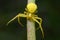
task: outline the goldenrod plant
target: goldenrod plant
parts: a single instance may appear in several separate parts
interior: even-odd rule
[[[42,24],[42,18],[38,17],[38,15],[36,15],[36,12],[38,7],[37,7],[37,4],[35,4],[35,2],[29,2],[26,7],[24,13],[18,13],[18,15],[17,15],[8,22],[7,25],[11,22],[17,18],[18,19],[18,23],[21,24],[21,22],[20,22],[20,17],[25,17],[27,19],[27,40],[36,40],[36,37],[35,37],[35,29],[34,28],[36,27],[34,25],[35,25],[35,22],[39,24],[39,28],[41,29],[42,35],[44,39],[44,32],[43,32],[43,29],[41,25]],[[30,36],[32,37],[32,35],[33,35],[33,37],[35,37],[35,38],[30,38]],[[28,34],[29,31],[30,33]],[[39,19],[40,21],[38,21]],[[32,28],[33,26],[34,28]],[[29,37],[28,35],[30,35]],[[30,34],[33,33],[33,34]],[[28,27],[28,26],[30,26]],[[29,28],[29,27],[31,27]],[[29,28],[29,29],[28,29]],[[31,28],[31,29],[30,28]],[[33,30],[34,30],[34,31]]]

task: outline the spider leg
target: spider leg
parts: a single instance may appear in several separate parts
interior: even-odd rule
[[[26,15],[20,13],[17,15],[8,22],[7,25],[18,17],[26,17]]]
[[[24,25],[20,22],[20,18],[18,16],[18,22],[23,28]]]
[[[40,22],[42,25],[42,18],[40,18],[36,16],[35,18],[41,21]],[[39,28],[38,26],[37,31]]]
[[[7,25],[18,17],[18,15],[16,16],[9,21],[8,21]]]
[[[40,20],[40,23],[42,23],[42,18],[36,17],[35,18]]]
[[[26,17],[26,15],[24,14],[19,14],[18,18],[18,22],[23,28],[24,26],[20,21],[20,17]]]
[[[42,19],[38,17],[32,19],[39,24],[39,27],[41,30],[43,38],[44,38],[44,33],[43,29],[41,25],[42,21]],[[38,18],[40,21],[40,22],[37,20]]]

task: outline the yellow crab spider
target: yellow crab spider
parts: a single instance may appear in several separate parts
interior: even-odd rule
[[[37,9],[37,5],[34,3],[31,3],[27,4],[27,5],[25,9],[24,14],[20,13],[17,15],[7,23],[7,25],[11,22],[17,18],[18,18],[18,23],[21,24],[20,21],[20,17],[24,17],[28,19],[26,20],[34,21],[39,24],[39,28],[41,29],[42,35],[44,38],[44,34],[42,26],[41,27],[42,22],[42,18],[40,18],[36,15],[35,14],[35,13]],[[40,21],[41,22],[38,21],[39,19]]]

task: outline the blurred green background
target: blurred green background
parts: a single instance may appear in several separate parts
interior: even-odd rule
[[[12,22],[7,26],[6,25],[7,22],[19,13],[21,12],[22,14],[24,12],[27,2],[27,0],[0,0],[0,40],[27,40],[27,36],[26,25],[26,19],[24,18],[20,21],[26,26],[24,27],[20,27],[22,26],[18,24],[17,19]],[[36,4],[38,5],[38,10],[37,15],[43,19],[43,24],[42,25],[45,33],[45,37],[44,40],[60,40],[60,1],[58,0],[36,0]],[[36,32],[36,36],[37,40],[42,40],[42,35],[40,30],[39,30],[37,31]],[[36,26],[38,26],[37,23]]]

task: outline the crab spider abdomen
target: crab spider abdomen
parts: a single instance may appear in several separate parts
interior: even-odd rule
[[[34,3],[31,3],[27,4],[27,6],[28,12],[33,13],[37,10],[37,5]]]

